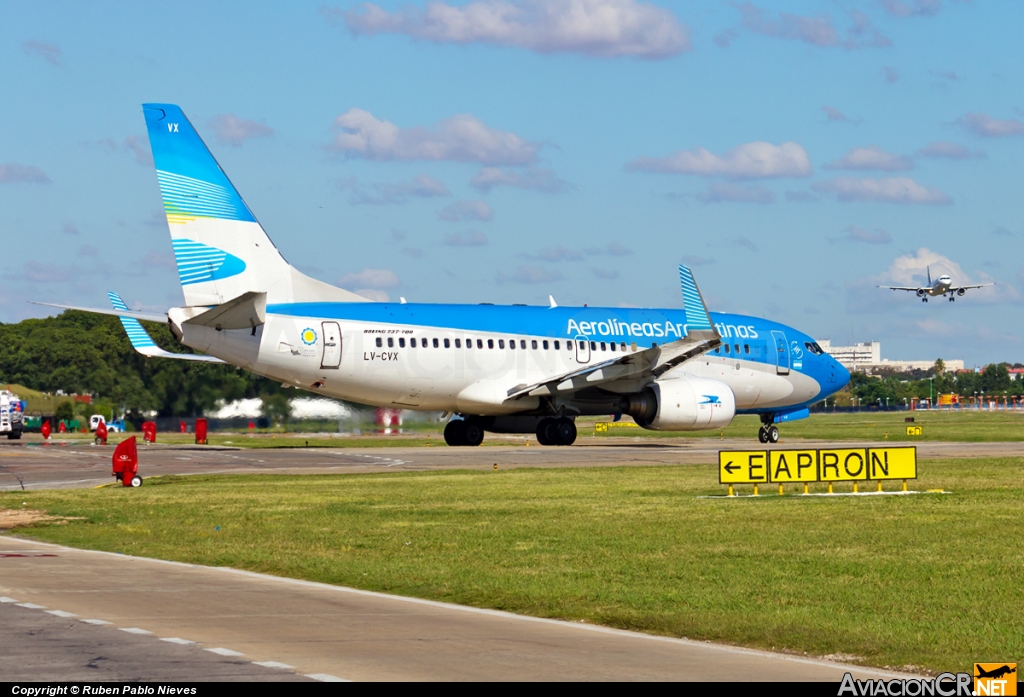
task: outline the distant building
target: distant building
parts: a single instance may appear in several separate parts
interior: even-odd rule
[[[1015,381],[1019,379],[1024,380],[1024,369],[1010,368],[1008,371],[1010,379]]]
[[[931,370],[934,366],[935,360],[903,361],[898,361],[881,358],[880,342],[876,341],[859,343],[849,346],[832,346],[829,340],[819,340],[818,343],[824,351],[830,355],[838,362],[848,369],[869,373],[881,370],[889,370],[903,372],[918,370]],[[964,369],[964,360],[943,359],[947,371],[958,371]]]

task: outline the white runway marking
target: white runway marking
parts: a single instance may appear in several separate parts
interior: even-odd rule
[[[17,603],[17,606],[26,608],[31,609],[45,609],[46,606],[39,605],[34,603],[27,602],[25,603]]]
[[[281,669],[285,670],[289,670],[294,669],[294,666],[287,664],[275,661],[254,661],[253,664],[258,665],[263,667]]]
[[[79,621],[89,624],[94,625],[108,625],[113,623],[108,621],[99,619],[83,619]]]
[[[351,682],[351,681],[328,674],[316,673],[318,674],[308,674],[304,676],[318,681],[325,682]]]
[[[176,637],[169,637],[167,638],[162,638],[159,640],[166,642],[182,645],[194,645],[196,642],[189,640]]]
[[[119,630],[129,633],[139,635],[151,635],[153,632],[139,628],[133,628],[119,628]]]
[[[0,596],[0,603],[17,603],[16,599],[11,598],[6,596]]]
[[[48,610],[47,613],[56,616],[64,618],[78,617],[75,613],[58,610]]]
[[[209,648],[204,650],[220,655],[225,656],[243,656],[244,654],[240,652],[235,651],[225,648]]]

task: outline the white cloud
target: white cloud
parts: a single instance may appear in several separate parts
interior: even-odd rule
[[[359,272],[347,274],[338,281],[339,286],[350,289],[357,287],[368,289],[384,289],[397,287],[401,282],[392,270],[366,268]],[[354,292],[363,293],[360,289]]]
[[[62,50],[55,45],[33,40],[23,42],[22,46],[26,55],[41,57],[53,66],[60,66],[62,62]]]
[[[505,186],[548,193],[556,193],[564,191],[568,188],[568,184],[549,169],[537,168],[529,168],[522,172],[508,170],[497,167],[484,167],[471,180],[470,185],[479,190],[487,192],[496,187]]]
[[[811,203],[816,202],[820,199],[817,195],[809,191],[803,190],[799,190],[795,191],[787,191],[785,194],[787,200],[789,201],[801,203]]]
[[[380,289],[366,288],[358,288],[353,290],[355,293],[375,302],[388,302],[390,298],[389,294],[385,291]]]
[[[460,232],[455,232],[445,236],[443,244],[447,246],[458,247],[476,247],[488,245],[489,241],[487,237],[483,232],[472,230],[464,234]]]
[[[941,10],[942,6],[941,0],[882,0],[882,4],[888,14],[895,17],[917,17],[934,16]]]
[[[852,25],[846,30],[846,38],[841,38],[829,15],[807,16],[779,12],[777,20],[770,17],[770,11],[756,6],[749,2],[736,5],[742,14],[742,25],[752,32],[766,36],[802,42],[821,47],[840,47],[850,50],[869,47],[887,47],[891,45],[891,41],[880,33],[864,13],[853,9],[847,13]]]
[[[851,120],[842,112],[830,106],[823,106],[822,109],[825,113],[826,117],[829,122],[851,122]]]
[[[270,127],[258,122],[241,118],[233,114],[220,114],[209,120],[208,124],[217,139],[221,143],[235,147],[239,147],[247,140],[272,136],[275,132]]]
[[[939,142],[933,142],[918,150],[915,154],[920,157],[939,158],[959,160],[968,159],[984,158],[986,154],[983,150],[971,149],[957,143],[937,141]]]
[[[1024,123],[1017,119],[995,119],[983,113],[969,113],[958,119],[957,123],[974,134],[984,137],[1003,137],[1024,135]]]
[[[555,270],[525,265],[520,265],[513,273],[509,274],[499,273],[497,277],[497,282],[501,284],[509,282],[524,284],[528,284],[549,283],[561,280],[563,278],[562,274]]]
[[[716,183],[710,184],[706,192],[698,193],[696,198],[706,204],[725,202],[735,202],[765,204],[773,203],[776,198],[774,193],[765,187],[758,185],[739,185],[728,183]]]
[[[514,133],[489,128],[474,116],[467,114],[458,115],[445,119],[430,127],[415,127],[403,129],[392,123],[378,119],[364,109],[352,108],[335,119],[334,128],[339,131],[330,145],[332,149],[348,156],[376,160],[415,160],[475,162],[487,165],[525,165],[535,161],[539,145],[524,140]]]
[[[838,178],[814,184],[812,188],[819,191],[836,194],[838,199],[845,202],[858,201],[873,201],[906,204],[939,205],[953,203],[949,196],[935,188],[926,187],[907,177],[876,179]]]
[[[447,206],[439,212],[438,217],[443,220],[453,222],[473,220],[478,221],[489,221],[493,219],[494,215],[493,211],[484,201],[458,201]]]
[[[11,163],[12,164],[0,164],[0,184],[19,183],[48,183],[51,181],[47,174],[39,168],[34,166]]]
[[[854,226],[850,226],[847,230],[844,238],[849,241],[866,243],[871,244],[888,244],[892,242],[892,237],[887,231],[879,229],[873,232],[866,229]]]
[[[690,30],[668,10],[638,0],[475,0],[460,7],[442,2],[428,2],[424,9],[409,7],[391,13],[372,3],[365,3],[352,10],[322,7],[321,12],[331,24],[344,24],[353,35],[402,34],[418,40],[458,44],[481,43],[517,47],[544,53],[569,52],[609,58],[627,56],[648,59],[665,58],[691,49]]]
[[[351,204],[365,204],[378,205],[406,203],[411,198],[428,198],[450,196],[450,191],[442,182],[425,174],[418,174],[412,180],[395,183],[379,183],[373,184],[368,187],[361,186],[354,178],[342,183],[342,188],[350,188],[353,192],[349,199]]]
[[[80,231],[75,224],[69,221],[64,223],[62,228],[64,233],[72,235],[78,235]]]
[[[567,248],[561,245],[557,245],[554,247],[543,249],[535,253],[529,253],[521,255],[525,258],[533,259],[551,262],[576,261],[584,260],[584,253],[578,250]]]
[[[914,168],[914,163],[909,157],[889,153],[876,146],[869,146],[860,148],[851,148],[843,157],[836,161],[825,165],[827,169],[848,170],[871,170],[894,171],[906,171]]]
[[[890,66],[884,66],[882,69],[886,82],[891,83],[897,83],[900,79],[900,74],[898,70],[894,67]]]
[[[661,158],[638,157],[626,164],[627,169],[650,172],[689,174],[701,176],[724,176],[734,179],[782,177],[807,177],[812,173],[812,166],[804,148],[796,142],[785,142],[779,145],[759,141],[740,145],[720,156],[702,148],[678,151],[672,155]]]

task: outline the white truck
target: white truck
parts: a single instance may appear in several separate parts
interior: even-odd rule
[[[23,413],[23,404],[18,396],[7,390],[0,390],[0,435],[6,434],[8,439],[20,439],[24,428]]]

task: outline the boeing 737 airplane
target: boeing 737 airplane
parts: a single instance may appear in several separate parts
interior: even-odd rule
[[[923,287],[899,287],[877,286],[881,288],[914,292],[926,303],[929,297],[945,296],[948,292],[950,302],[955,301],[955,295],[964,296],[967,290],[993,285],[992,283],[962,286],[953,286],[951,277],[947,275],[940,276],[936,281],[932,282],[930,275],[930,267],[927,267],[927,285]]]
[[[228,363],[291,386],[332,397],[381,407],[448,412],[451,416],[443,434],[448,445],[480,445],[485,433],[534,433],[543,445],[569,445],[576,439],[576,416],[626,414],[647,429],[685,431],[723,428],[738,414],[760,414],[759,440],[774,443],[780,437],[776,423],[806,417],[809,406],[846,386],[850,374],[806,334],[778,323],[743,315],[709,314],[689,268],[679,266],[684,310],[581,307],[466,305],[375,302],[304,275],[284,260],[181,110],[170,104],[145,104],[144,112],[185,303],[162,314],[129,311],[118,295],[111,293],[112,310],[55,305],[59,307],[120,316],[134,348],[146,356]],[[172,353],[157,346],[137,320],[167,322],[177,341],[206,355]]]

